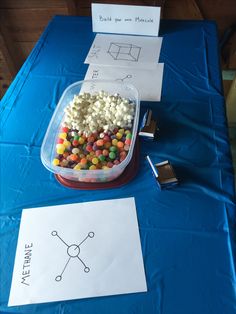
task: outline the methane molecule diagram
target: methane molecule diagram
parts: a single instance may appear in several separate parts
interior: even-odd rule
[[[69,245],[59,236],[57,231],[52,231],[51,234],[52,236],[56,236],[62,243],[66,245],[67,249],[67,253],[69,257],[60,275],[56,276],[55,279],[56,281],[60,281],[62,280],[62,276],[65,270],[71,259],[72,258],[76,258],[83,264],[84,268],[84,272],[87,273],[91,270],[90,269],[83,261],[79,256],[80,252],[80,246],[89,238],[93,238],[94,236],[94,232],[89,232],[87,236],[78,244],[73,244]]]

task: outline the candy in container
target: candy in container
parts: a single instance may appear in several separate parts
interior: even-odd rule
[[[99,80],[94,80],[90,81],[80,81],[71,85],[66,89],[61,97],[50,122],[43,141],[41,149],[41,160],[45,167],[50,171],[68,180],[80,182],[108,182],[114,180],[121,175],[126,167],[128,167],[134,151],[134,147],[136,139],[140,107],[138,92],[134,86],[122,82]]]

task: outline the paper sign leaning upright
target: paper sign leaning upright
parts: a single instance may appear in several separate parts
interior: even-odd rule
[[[93,32],[99,32],[121,34],[145,35],[148,36],[158,36],[159,31],[160,17],[160,7],[144,6],[117,5],[109,4],[98,4],[92,3],[92,16]]]

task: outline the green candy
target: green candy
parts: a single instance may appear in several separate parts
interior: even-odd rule
[[[110,159],[115,159],[116,157],[116,155],[112,150],[109,154]]]
[[[109,148],[110,152],[116,152],[117,151],[117,147],[113,146],[112,146]]]
[[[105,161],[106,157],[103,155],[101,155],[98,157],[100,161]]]
[[[130,133],[129,133],[126,135],[126,139],[131,139],[132,138],[132,134]]]

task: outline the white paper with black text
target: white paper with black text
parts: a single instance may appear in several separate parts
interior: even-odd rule
[[[72,204],[28,209],[23,210],[20,227],[11,288],[8,306],[84,298],[147,291],[139,234],[134,197],[121,199]]]
[[[87,80],[93,80],[97,79],[104,80],[114,80],[118,82],[122,82],[133,85],[138,89],[139,95],[140,100],[145,101],[161,101],[161,96],[162,86],[164,65],[163,63],[159,63],[154,66],[152,70],[141,69],[137,69],[132,67],[117,67],[109,66],[89,65],[86,75],[84,79]],[[93,83],[91,82],[89,87],[86,83],[86,91],[93,93]],[[104,90],[106,90],[106,84],[104,84]],[[83,86],[81,91],[83,91]]]
[[[91,9],[92,11],[92,23],[94,32],[111,33],[130,34],[137,35],[158,36],[159,31],[160,17],[160,7],[155,6],[136,6],[126,5],[106,4],[92,3]]]

